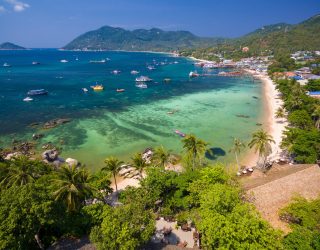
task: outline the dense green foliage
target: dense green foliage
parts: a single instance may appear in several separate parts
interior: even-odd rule
[[[309,80],[307,86],[306,84],[306,89],[309,91],[320,91],[320,80]],[[320,71],[319,74],[320,76]]]
[[[102,215],[103,219],[101,225],[93,228],[90,236],[90,240],[95,243],[99,250],[118,250],[137,249],[144,243],[148,242],[153,234],[155,221],[150,211],[144,210],[144,208],[133,204],[129,204],[113,209],[105,206]]]
[[[296,25],[285,24],[283,23],[265,26],[246,35],[235,39],[229,39],[221,40],[215,45],[199,48],[185,48],[180,51],[182,56],[192,56],[196,58],[215,61],[220,59],[215,55],[219,54],[226,59],[232,59],[236,61],[242,58],[254,56],[260,56],[275,55],[280,57],[298,51],[303,51],[307,50],[312,51],[318,50],[320,46],[320,15],[316,15],[305,21]],[[292,70],[293,62],[289,58],[287,62],[280,60],[269,69],[276,71],[284,71],[285,69]],[[245,52],[241,51],[243,47],[248,47],[249,51]],[[315,68],[314,73],[319,72],[320,68]]]
[[[284,101],[284,107],[288,113],[288,120],[291,126],[284,132],[285,136],[282,142],[282,147],[287,149],[294,157],[297,162],[302,163],[315,163],[320,157],[320,135],[319,131],[320,109],[319,107],[320,103],[319,99],[312,98],[306,95],[306,87],[300,86],[295,80],[280,79],[282,80],[276,80],[277,87],[282,94],[282,98]]]
[[[214,45],[219,41],[224,39],[214,38],[200,38],[187,31],[163,31],[163,30],[154,28],[149,30],[141,29],[131,31],[120,28],[116,28],[108,26],[104,26],[96,30],[85,33],[76,38],[63,48],[69,50],[74,49],[105,50],[117,50],[140,51],[150,50],[157,51],[170,51],[177,50],[181,48],[203,47],[204,46]]]
[[[296,69],[297,67],[295,63],[295,60],[289,57],[289,55],[287,55],[281,54],[275,58],[275,61],[270,65],[268,69],[269,73],[280,72],[290,71]]]
[[[285,249],[304,249],[308,250],[315,249],[320,249],[320,200],[319,198],[310,202],[302,198],[297,198],[294,202],[281,211],[281,216],[284,220],[290,224],[292,230],[283,240],[284,245]]]

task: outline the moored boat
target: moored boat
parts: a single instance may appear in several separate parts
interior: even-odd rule
[[[34,61],[33,60],[32,65],[39,65],[40,63],[36,61]]]
[[[131,74],[134,75],[139,74],[139,71],[133,70],[132,69]]]
[[[60,60],[61,63],[68,63],[68,60],[64,59]]]
[[[100,60],[91,60],[88,62],[93,63],[104,63],[107,61],[104,59]]]
[[[99,84],[101,85],[97,84],[93,86],[90,87],[95,91],[100,91],[104,90],[104,89],[103,85]]]
[[[146,67],[150,70],[155,70],[155,67],[151,65],[150,65]]]
[[[29,97],[27,97],[23,99],[23,101],[28,102],[33,101],[33,99]]]
[[[5,63],[4,62],[3,67],[11,67],[11,65],[7,63]]]
[[[190,79],[191,78],[197,77],[200,75],[196,72],[191,71],[189,74]]]
[[[118,89],[115,91],[120,92],[124,92],[126,90],[124,89]]]
[[[38,89],[36,90],[31,90],[27,92],[27,95],[31,96],[42,95],[47,95],[48,93],[49,92],[44,89]]]
[[[143,83],[140,83],[136,85],[136,87],[144,89],[148,87],[147,84]]]
[[[135,81],[138,82],[151,82],[152,80],[152,79],[146,76],[139,76],[141,77],[137,77]]]
[[[83,92],[86,92],[84,93],[88,92],[88,89],[87,88],[82,88]]]
[[[174,132],[179,135],[179,136],[184,137],[187,135],[179,130],[175,130]]]
[[[113,70],[111,73],[115,75],[120,74],[122,72],[119,70]]]

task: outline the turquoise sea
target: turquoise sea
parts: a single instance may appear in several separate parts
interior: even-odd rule
[[[192,60],[174,57],[168,54],[128,52],[81,52],[52,50],[0,51],[0,143],[3,148],[14,139],[30,140],[33,133],[42,133],[46,136],[39,142],[39,146],[50,141],[63,149],[62,156],[76,158],[93,170],[102,166],[105,157],[112,155],[128,161],[132,154],[143,150],[147,147],[162,145],[176,153],[180,153],[182,148],[181,138],[173,131],[177,129],[187,134],[191,133],[208,142],[216,155],[208,160],[221,161],[233,161],[233,156],[228,152],[232,144],[233,136],[248,142],[253,131],[259,128],[255,123],[262,123],[261,83],[254,82],[249,78],[230,78],[215,76],[219,70],[204,71],[194,66]],[[36,122],[42,123],[56,118],[72,118],[71,122],[49,130],[43,130],[40,126],[33,128],[29,125]],[[146,89],[140,89],[135,86],[136,75],[131,75],[130,70],[136,70],[154,80]],[[50,92],[47,96],[34,97],[33,102],[22,102],[28,90],[44,88]],[[191,70],[196,70],[200,73],[212,74],[208,76],[189,79],[188,75]],[[103,92],[94,92],[89,88],[97,82],[105,87]],[[108,59],[104,64],[89,63],[90,60]],[[116,88],[124,88],[125,92],[117,93]],[[120,74],[112,74],[112,70],[121,70]],[[147,65],[155,66],[155,70],[148,70]],[[163,78],[171,78],[169,83],[164,83]],[[87,88],[90,92],[84,93],[81,88]],[[40,65],[32,65],[32,61],[38,61]],[[1,67],[6,62],[12,67]],[[60,63],[64,59],[68,63]],[[250,116],[245,118],[238,115]]]

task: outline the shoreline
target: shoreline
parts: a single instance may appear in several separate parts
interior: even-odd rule
[[[275,143],[271,143],[272,153],[268,157],[269,160],[275,160],[280,157],[282,150],[280,147],[282,140],[283,133],[288,123],[286,119],[280,119],[275,117],[275,114],[278,108],[283,106],[283,102],[279,96],[280,92],[277,90],[275,85],[268,75],[262,74],[252,70],[245,69],[245,73],[246,72],[258,78],[262,83],[262,87],[263,95],[262,93],[263,103],[263,128],[272,136]],[[246,156],[244,156],[243,161],[245,164],[250,166],[255,165],[258,159],[258,155],[253,152],[253,150],[249,150]]]

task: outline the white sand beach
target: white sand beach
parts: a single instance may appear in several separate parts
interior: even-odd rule
[[[276,110],[284,104],[280,97],[280,92],[276,88],[274,83],[269,76],[257,72],[252,70],[244,70],[248,73],[253,75],[261,80],[263,85],[263,93],[264,113],[263,115],[265,120],[264,123],[264,127],[273,138],[275,142],[272,146],[272,152],[268,159],[273,160],[278,158],[282,150],[281,150],[280,146],[285,128],[288,124],[286,119],[280,118],[275,117]],[[258,155],[251,151],[244,159],[242,162],[249,166],[253,166],[257,163]]]

